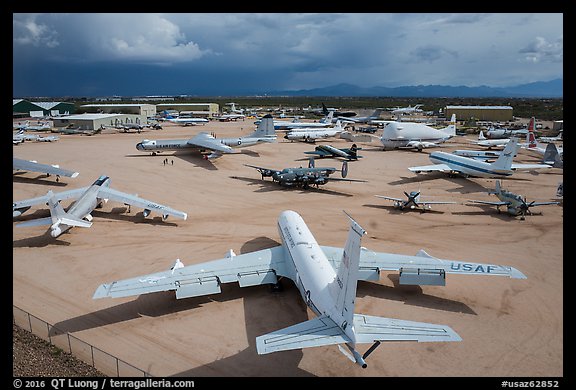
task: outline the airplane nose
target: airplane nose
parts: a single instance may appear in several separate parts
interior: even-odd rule
[[[143,150],[143,146],[142,142],[138,143],[137,142],[136,149],[139,150]]]

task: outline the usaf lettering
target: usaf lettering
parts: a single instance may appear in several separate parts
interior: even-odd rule
[[[461,271],[479,273],[490,273],[494,270],[497,269],[497,266],[489,265],[486,266],[486,270],[482,264],[456,263],[452,262],[450,266],[451,270],[456,271]]]

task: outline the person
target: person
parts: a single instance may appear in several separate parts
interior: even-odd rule
[[[173,158],[171,161],[171,165],[173,165]]]

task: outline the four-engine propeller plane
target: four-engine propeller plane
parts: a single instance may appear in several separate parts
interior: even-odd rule
[[[498,265],[473,263],[433,258],[421,249],[416,256],[411,256],[374,252],[361,247],[361,240],[366,231],[349,216],[349,234],[344,248],[320,246],[299,213],[286,209],[279,216],[277,225],[281,240],[280,246],[237,255],[230,249],[226,258],[185,266],[178,258],[170,270],[99,285],[92,299],[125,297],[164,291],[174,291],[177,299],[221,293],[221,284],[236,282],[242,287],[278,283],[280,278],[288,278],[296,285],[305,303],[316,314],[315,318],[257,337],[256,342],[258,354],[330,345],[338,345],[341,352],[362,368],[367,368],[366,358],[383,342],[390,341],[443,342],[448,341],[461,341],[461,337],[448,326],[367,315],[354,313],[358,280],[379,281],[381,270],[400,271],[399,284],[444,286],[446,273],[469,275],[499,275],[514,278],[527,278],[515,268]],[[357,346],[365,343],[373,345],[362,354],[357,350]]]
[[[90,227],[92,219],[91,212],[96,208],[100,207],[110,199],[118,202],[144,208],[143,214],[145,218],[153,211],[161,214],[164,221],[170,215],[186,220],[188,214],[163,205],[126,193],[109,188],[111,180],[108,176],[102,175],[91,186],[55,193],[50,190],[46,195],[21,201],[13,202],[13,217],[18,217],[34,205],[44,203],[49,206],[51,216],[27,221],[16,224],[17,227],[50,225],[50,233],[52,237],[57,237],[72,227],[76,226],[83,227]],[[66,199],[78,199],[65,211],[59,201]]]
[[[524,220],[527,214],[532,215],[530,208],[532,207],[544,205],[557,205],[561,203],[556,201],[536,202],[537,201],[527,202],[526,197],[503,189],[501,186],[500,180],[496,180],[495,186],[495,190],[488,191],[488,194],[494,194],[501,200],[496,202],[491,201],[469,200],[470,202],[480,204],[496,206],[498,213],[501,212],[500,207],[506,207],[507,213],[513,216],[520,216],[520,220]]]
[[[262,176],[262,181],[266,177],[271,177],[273,182],[277,182],[279,185],[289,187],[300,187],[307,190],[311,185],[321,186],[331,181],[365,182],[364,180],[346,179],[348,168],[347,161],[343,161],[341,172],[342,178],[333,178],[329,176],[338,170],[332,167],[315,167],[314,160],[315,159],[311,158],[308,167],[291,168],[287,168],[280,170],[271,169],[245,164],[244,165],[258,170]]]

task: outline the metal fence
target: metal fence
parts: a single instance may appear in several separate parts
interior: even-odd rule
[[[108,376],[127,377],[150,377],[151,375],[144,371],[100,349],[89,344],[66,332],[60,330],[54,326],[13,305],[13,323],[21,328],[30,332],[64,351],[68,352]]]

